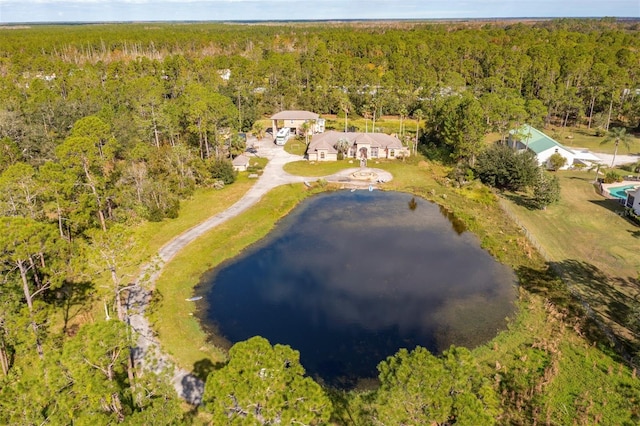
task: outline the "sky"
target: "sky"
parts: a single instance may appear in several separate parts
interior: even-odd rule
[[[486,18],[550,17],[617,17],[640,18],[640,0],[395,0],[316,0],[312,1],[280,0],[0,0],[0,23],[148,21],[215,21],[373,19],[441,19]]]

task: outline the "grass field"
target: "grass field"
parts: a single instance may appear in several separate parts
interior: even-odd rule
[[[301,137],[293,137],[288,140],[284,147],[285,151],[291,154],[296,155],[304,156],[306,152],[306,141]]]
[[[515,194],[506,195],[511,209],[543,248],[552,264],[564,273],[576,290],[593,309],[602,318],[622,337],[632,340],[632,336],[626,328],[631,302],[640,300],[640,258],[637,254],[640,246],[640,228],[624,218],[625,211],[617,202],[604,198],[597,194],[592,184],[593,174],[585,172],[559,172],[562,190],[560,202],[544,211],[532,211],[523,206],[522,198]]]
[[[570,127],[564,128],[552,126],[542,130],[562,144],[570,148],[586,148],[594,152],[599,152],[613,154],[615,148],[613,142],[601,145],[601,142],[606,138],[603,136],[596,136],[594,129],[588,129],[585,127]],[[632,136],[629,151],[621,144],[618,149],[618,154],[640,154],[640,138]]]
[[[293,175],[309,177],[317,177],[326,176],[348,168],[358,167],[358,163],[355,162],[351,163],[347,160],[319,162],[310,162],[305,160],[285,164],[284,169],[285,171]]]
[[[574,127],[566,127],[548,126],[550,127],[538,129],[554,139],[561,144],[569,148],[586,148],[593,152],[613,154],[615,148],[613,142],[601,145],[601,143],[605,138],[605,136],[596,136],[595,129],[588,129],[584,126]],[[627,150],[624,146],[620,145],[618,149],[618,154],[640,154],[640,137],[633,136],[630,145],[630,149]],[[490,144],[498,142],[502,139],[498,133],[488,133],[484,139],[485,143]]]

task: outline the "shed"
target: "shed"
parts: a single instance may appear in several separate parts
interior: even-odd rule
[[[232,163],[234,170],[239,171],[246,171],[249,165],[250,161],[249,157],[243,154],[241,154],[232,160]]]

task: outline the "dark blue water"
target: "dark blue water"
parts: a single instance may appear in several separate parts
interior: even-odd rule
[[[374,191],[346,191],[319,195],[305,201],[280,222],[269,236],[237,257],[206,274],[197,291],[205,296],[198,313],[203,325],[213,333],[215,342],[226,346],[259,334],[273,343],[287,344],[300,351],[302,363],[308,374],[321,382],[341,388],[352,388],[361,380],[377,377],[376,365],[402,347],[411,349],[419,344],[438,354],[452,344],[472,347],[490,339],[505,325],[505,318],[513,312],[515,295],[515,275],[506,267],[498,263],[480,247],[478,239],[445,216],[438,205],[403,193]]]

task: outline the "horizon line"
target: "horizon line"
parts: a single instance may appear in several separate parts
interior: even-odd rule
[[[327,22],[431,22],[435,21],[446,22],[480,21],[530,21],[535,20],[539,21],[558,20],[566,19],[569,20],[602,20],[609,19],[629,21],[640,21],[640,17],[628,16],[608,16],[540,16],[502,17],[498,16],[494,17],[420,18],[340,18],[306,19],[229,19],[213,20],[209,19],[197,20],[97,20],[59,21],[24,21],[0,22],[0,26],[29,25],[77,25],[100,24],[136,24],[153,23],[157,24],[164,23],[182,23],[186,24],[193,23],[311,23],[316,22],[320,23]]]

